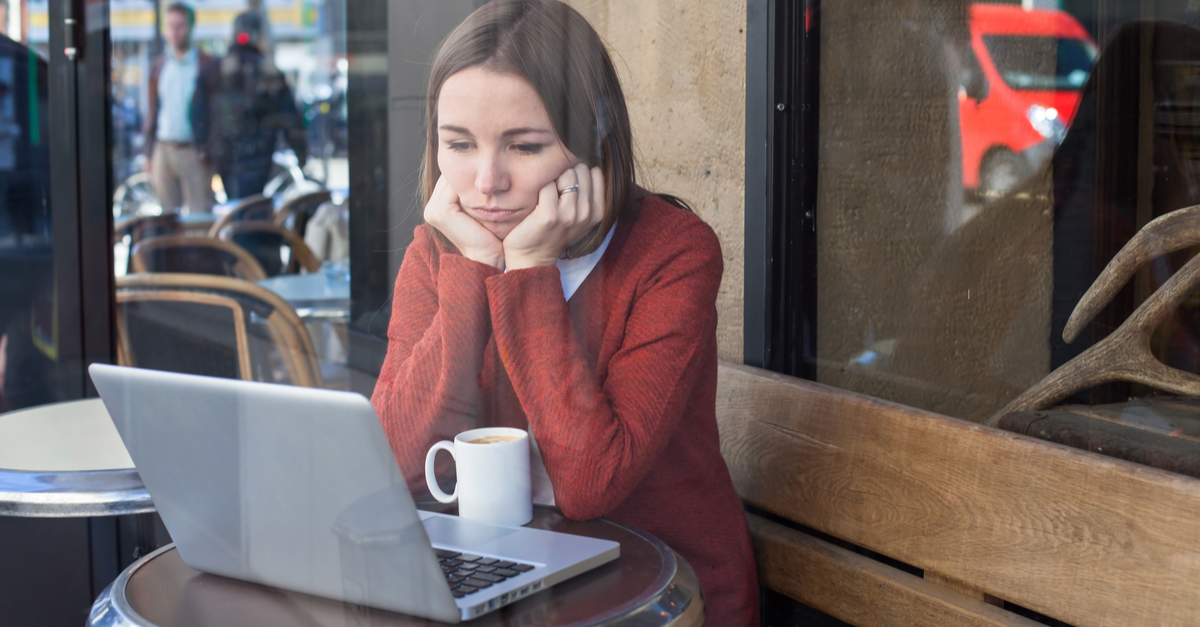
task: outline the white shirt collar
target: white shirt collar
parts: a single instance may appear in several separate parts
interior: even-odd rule
[[[613,224],[601,245],[593,252],[585,256],[572,259],[560,259],[555,263],[559,270],[565,299],[569,301],[571,297],[590,274],[601,258],[610,242],[617,226]]]
[[[565,300],[569,300],[572,296],[595,267],[607,248],[615,232],[616,224],[614,223],[600,246],[593,252],[585,256],[572,259],[559,259],[556,263],[556,267],[560,270],[560,274]]]

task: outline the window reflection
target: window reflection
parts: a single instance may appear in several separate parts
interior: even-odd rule
[[[0,18],[0,26],[17,36],[18,41],[0,34],[0,412],[32,406],[57,400],[58,313],[54,290],[54,274],[50,201],[47,64],[44,58],[20,42],[20,28],[12,29],[10,20]]]
[[[1195,252],[1184,251],[1158,259],[1132,281],[1074,344],[1061,340],[1066,318],[1117,250],[1152,218],[1200,202],[1194,144],[1197,67],[1195,16],[1181,4],[1067,2],[1063,8],[929,1],[907,3],[882,19],[871,19],[853,7],[822,3],[820,167],[818,177],[818,380],[963,418],[983,419],[1058,366],[1107,335]],[[1154,335],[1152,350],[1167,365],[1196,372],[1200,331],[1190,300]],[[1074,400],[1111,401],[1151,392],[1138,386],[1116,385],[1094,390]],[[957,91],[957,106],[947,110],[942,93]],[[962,45],[964,30],[970,32],[971,50]]]
[[[346,92],[349,67],[345,51],[343,1],[284,0],[165,2],[122,0],[111,3],[114,256],[117,285],[119,362],[128,365],[262,381],[345,388],[349,304],[350,212]]]

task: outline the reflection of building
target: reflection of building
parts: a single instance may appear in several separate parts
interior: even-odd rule
[[[284,74],[295,96],[306,113],[315,100],[327,100],[344,90],[344,79],[339,81],[338,59],[344,57],[344,41],[333,34],[342,29],[344,0],[261,0],[257,3],[266,9],[273,61]],[[113,118],[122,122],[114,125],[114,175],[119,182],[140,169],[137,159],[142,147],[139,118],[148,108],[147,83],[156,48],[156,9],[164,13],[172,0],[112,0],[106,3],[88,3],[88,11],[108,11],[107,23],[111,25]],[[231,36],[233,19],[252,5],[245,0],[183,0],[195,9],[197,16],[192,38],[201,48],[216,56],[223,54]],[[28,23],[28,41],[35,47],[44,50],[49,40],[49,0],[25,0]]]
[[[282,39],[310,39],[318,35],[321,16],[326,4],[323,0],[264,0],[271,26],[272,37]],[[112,42],[138,41],[149,42],[155,39],[155,2],[151,0],[112,0],[109,5]],[[233,18],[248,7],[244,0],[194,0],[188,3],[196,9],[196,24],[194,36],[197,41],[225,40],[230,36]],[[48,4],[47,0],[30,0],[28,4],[29,16],[29,40],[34,43],[47,43],[49,25]],[[165,0],[158,3],[163,11],[169,3]]]

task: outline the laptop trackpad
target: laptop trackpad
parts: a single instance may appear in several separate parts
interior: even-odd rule
[[[448,546],[466,550],[474,548],[520,531],[520,529],[506,528],[449,516],[435,516],[424,519],[423,523],[432,544]]]

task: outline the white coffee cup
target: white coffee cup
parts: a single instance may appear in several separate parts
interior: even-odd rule
[[[532,520],[532,508],[530,474],[530,451],[528,433],[520,429],[498,427],[471,430],[458,434],[453,441],[439,441],[428,451],[426,462],[426,477],[429,490],[436,499],[444,504],[458,501],[459,515],[464,518],[505,525],[522,525]],[[457,474],[457,484],[453,493],[448,495],[438,486],[435,470],[435,458],[438,450],[445,450],[454,457]],[[513,438],[509,440],[481,443],[476,441],[488,439]]]

